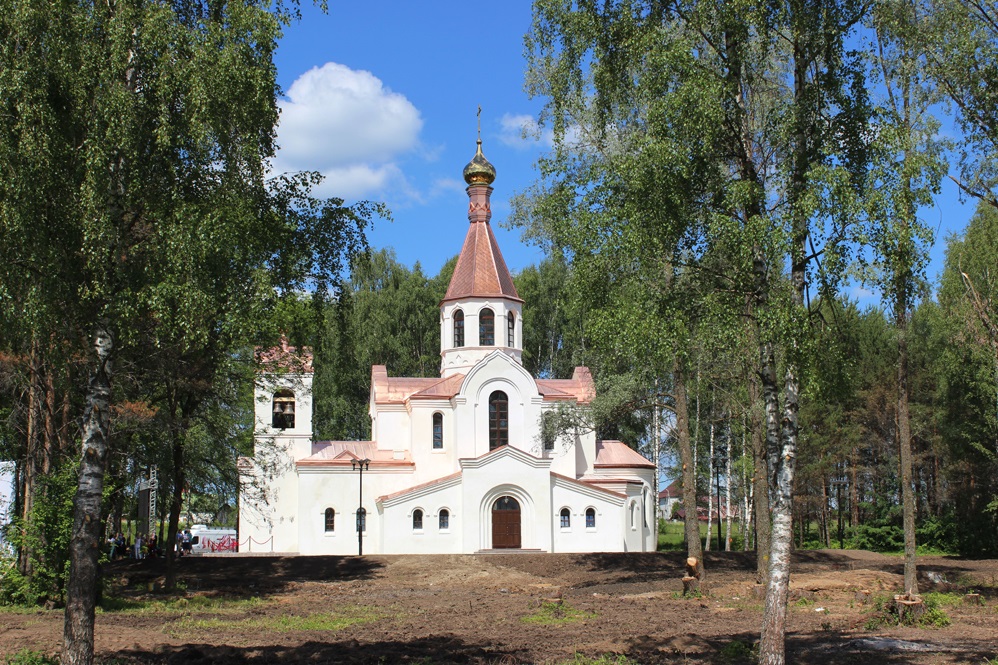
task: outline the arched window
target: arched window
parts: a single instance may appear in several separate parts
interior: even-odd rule
[[[459,309],[455,311],[453,321],[453,343],[454,347],[464,347],[464,315],[462,310]]]
[[[335,531],[335,510],[330,507],[325,510],[324,517],[324,527],[325,532],[329,533]]]
[[[449,512],[446,508],[439,511],[438,522],[438,527],[441,531],[449,529]]]
[[[570,510],[567,508],[563,508],[560,512],[560,528],[565,529],[570,528]]]
[[[587,508],[585,515],[585,522],[586,528],[595,528],[596,524],[596,513],[594,508]]]
[[[633,500],[630,504],[630,527],[634,530],[636,527],[636,522],[637,502]]]
[[[512,311],[507,314],[507,346],[511,348],[515,346],[515,321],[514,314]]]
[[[508,398],[505,392],[499,391],[494,391],[489,398],[489,447],[490,451],[502,446],[508,445]]]
[[[279,390],[274,395],[272,403],[272,426],[277,429],[285,429],[294,428],[295,424],[295,400],[294,393],[289,390]]]
[[[443,448],[443,417],[441,413],[438,412],[433,414],[432,419],[432,448],[435,450],[439,450]]]
[[[421,509],[417,509],[413,513],[412,520],[413,530],[423,530],[423,512]]]
[[[366,532],[366,508],[359,508],[357,512],[357,532]]]
[[[492,310],[488,308],[483,308],[479,314],[479,346],[494,346],[495,342],[495,335],[494,314]]]

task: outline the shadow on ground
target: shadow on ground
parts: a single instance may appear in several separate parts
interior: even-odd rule
[[[187,583],[190,590],[222,592],[240,592],[249,588],[279,590],[292,583],[308,581],[345,581],[371,578],[385,566],[384,561],[368,557],[336,556],[256,556],[252,557],[185,557],[175,562],[178,580]],[[123,560],[104,567],[103,576],[126,577],[131,585],[158,581],[166,572],[165,559],[147,559],[139,561]]]
[[[275,663],[299,663],[357,665],[405,664],[464,665],[521,665],[527,663],[526,654],[517,655],[487,644],[472,644],[449,635],[438,635],[407,641],[388,641],[360,643],[355,640],[332,642],[312,641],[288,647],[270,645],[258,647],[240,648],[218,645],[186,645],[162,648],[152,652],[133,650],[119,652],[113,655],[117,663],[131,663],[175,665],[271,665]]]

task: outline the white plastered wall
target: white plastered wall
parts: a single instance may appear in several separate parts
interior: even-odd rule
[[[624,551],[624,512],[625,498],[585,488],[580,488],[553,477],[550,522],[553,534],[553,552],[615,552]],[[586,511],[590,508],[595,509],[596,524],[593,528],[586,528]],[[561,511],[566,508],[570,511],[570,524],[567,529],[561,527]]]
[[[444,303],[441,307],[441,375],[445,377],[457,373],[466,373],[477,363],[496,350],[508,355],[518,363],[522,363],[522,303],[501,298],[470,298],[462,300]],[[495,317],[495,344],[491,346],[481,346],[479,339],[479,312],[486,308],[491,309]],[[455,312],[460,309],[464,314],[464,347],[454,347],[454,334],[453,319]],[[514,347],[508,347],[507,315],[511,311],[514,315]]]
[[[253,458],[242,461],[244,471],[241,475],[239,537],[241,551],[295,552],[299,550],[298,535],[298,494],[299,488],[295,462],[311,454],[312,424],[312,374],[289,374],[263,374],[258,377],[255,387],[255,429]],[[280,390],[291,390],[295,399],[295,421],[293,428],[279,429],[272,427],[273,395]]]

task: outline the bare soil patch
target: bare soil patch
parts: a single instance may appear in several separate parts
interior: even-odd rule
[[[557,663],[580,653],[591,657],[619,653],[638,663],[750,663],[742,655],[758,640],[763,602],[753,594],[755,557],[741,553],[707,553],[707,597],[681,599],[684,554],[660,554],[516,554],[338,557],[219,556],[191,557],[176,562],[185,591],[171,596],[150,590],[163,582],[163,561],[117,562],[104,569],[115,596],[129,602],[97,615],[97,660],[106,663],[222,663],[330,663],[367,664],[390,663],[512,665]],[[791,586],[793,594],[789,618],[788,663],[865,665],[967,663],[979,665],[998,656],[998,561],[923,556],[919,561],[922,592],[947,592],[945,609],[953,624],[943,628],[892,627],[866,630],[873,604],[856,600],[860,588],[885,597],[901,586],[902,564],[900,558],[855,551],[808,551],[795,554]],[[24,648],[55,654],[61,646],[61,611],[0,612],[0,662]],[[964,604],[957,595],[972,590],[981,593],[984,604]],[[545,599],[561,597],[562,606],[545,606]]]

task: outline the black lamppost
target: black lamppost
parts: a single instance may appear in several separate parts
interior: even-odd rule
[[[721,551],[722,547],[721,542],[721,515],[720,492],[720,480],[721,470],[725,468],[725,458],[718,452],[712,460],[715,476],[716,493],[717,503],[717,550]]]
[[[369,469],[370,459],[366,458],[359,460],[351,460],[352,468],[359,471],[359,505],[356,515],[356,525],[358,536],[358,556],[362,556],[363,552],[363,534],[366,529],[366,512],[363,506],[363,470]]]

